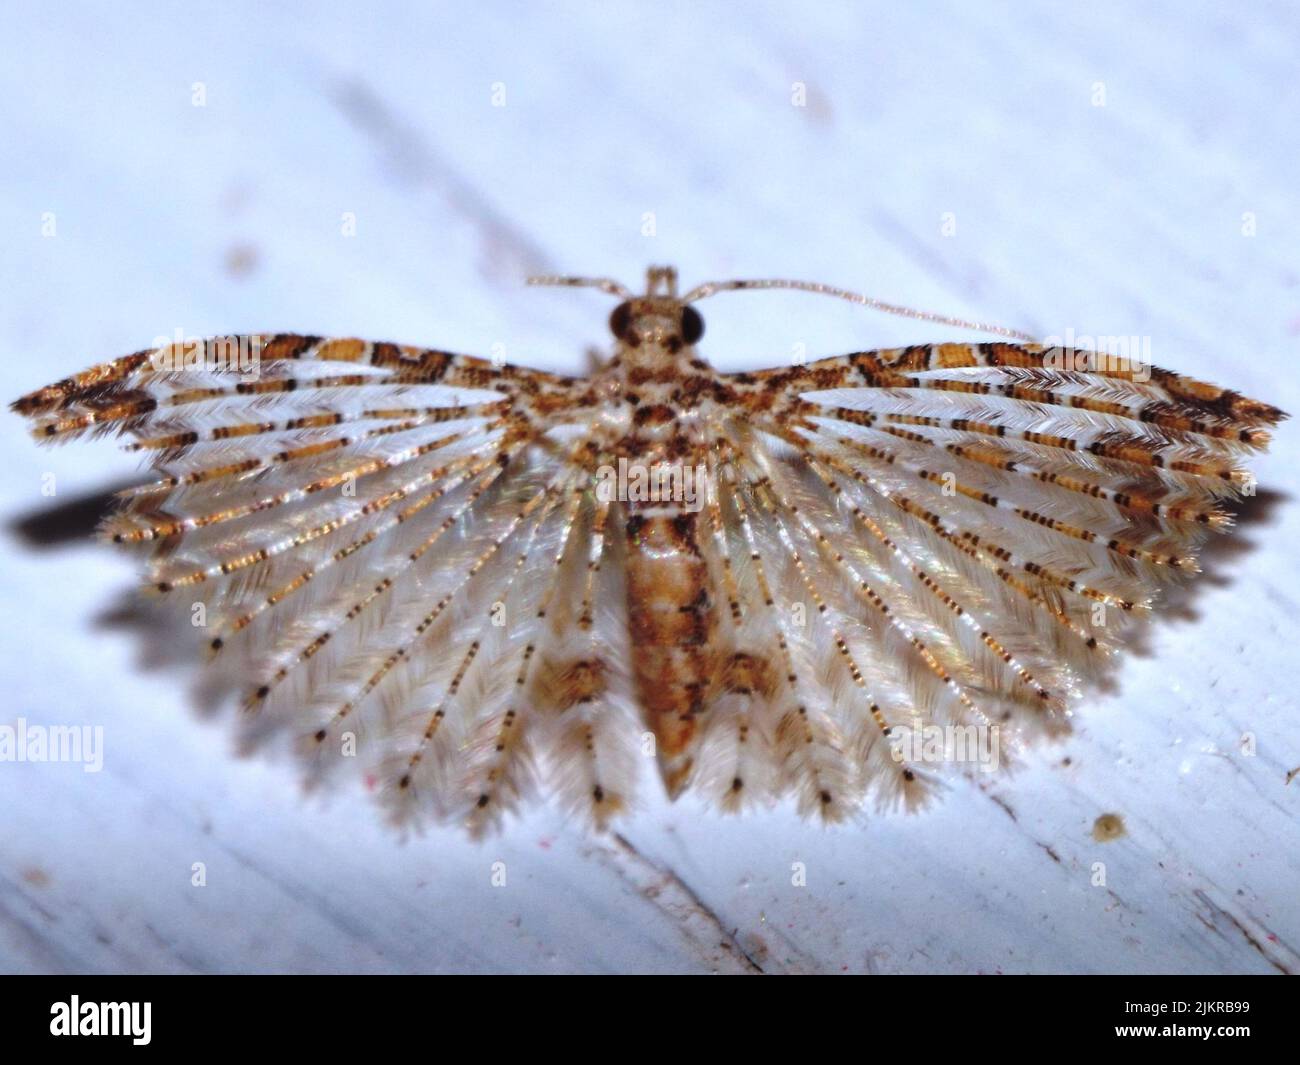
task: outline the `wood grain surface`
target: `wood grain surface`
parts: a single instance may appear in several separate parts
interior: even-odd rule
[[[160,6],[137,18],[103,6],[10,4],[1,48],[0,381],[8,398],[161,336],[278,330],[370,336],[573,370],[608,337],[601,294],[522,288],[532,269],[615,275],[637,285],[648,262],[676,263],[686,283],[731,276],[803,277],[1047,335],[1148,337],[1154,361],[1297,411],[1300,301],[1296,56],[1300,19],[1292,3],[969,4],[384,4],[370,11],[246,3]],[[1133,648],[1113,690],[1085,698],[1068,741],[1028,753],[1013,771],[953,787],[934,808],[823,831],[785,811],[735,820],[654,797],[612,837],[591,837],[544,808],[481,844],[444,829],[402,841],[384,827],[364,790],[303,798],[295,768],[274,757],[236,758],[227,719],[198,708],[185,636],[132,605],[132,561],[89,540],[101,493],[134,476],[135,462],[105,441],[42,451],[13,416],[1,419],[0,722],[103,726],[103,771],[72,764],[0,763],[0,970],[22,972],[1300,972],[1300,722],[1293,675],[1300,622],[1295,423],[1283,424],[1233,536],[1210,546],[1203,577],[1175,594]],[[962,335],[795,293],[735,294],[709,301],[703,352],[724,370],[778,365],[802,344],[810,356]]]

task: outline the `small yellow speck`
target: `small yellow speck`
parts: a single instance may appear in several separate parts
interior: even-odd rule
[[[1113,813],[1106,813],[1099,816],[1094,823],[1092,833],[1094,840],[1101,842],[1110,842],[1127,834],[1123,819],[1120,815]]]

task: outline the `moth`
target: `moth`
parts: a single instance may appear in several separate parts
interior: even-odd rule
[[[915,806],[941,783],[948,766],[899,736],[931,730],[995,730],[1006,748],[1063,729],[1083,685],[1098,676],[1163,584],[1194,574],[1197,545],[1231,523],[1224,504],[1252,484],[1243,464],[1285,415],[1275,407],[1165,370],[1031,343],[1026,335],[893,306],[827,286],[785,281],[708,282],[679,297],[673,268],[650,267],[642,296],[609,279],[537,278],[536,283],[596,287],[615,297],[612,356],[585,377],[568,376],[394,343],[283,334],[161,345],[94,367],[15,401],[41,443],[112,433],[149,462],[152,480],[124,492],[102,535],[145,552],[150,592],[203,610],[215,667],[242,685],[246,735],[286,734],[305,754],[313,778],[363,766],[395,819],[459,821],[480,832],[542,791],[601,827],[632,807],[654,770],[671,798],[690,790],[725,812],[789,799],[806,815],[835,822],[870,804]],[[871,350],[753,372],[719,373],[701,355],[703,297],[744,288],[802,288],[941,323],[993,330],[1000,340]],[[226,356],[255,354],[255,372]]]

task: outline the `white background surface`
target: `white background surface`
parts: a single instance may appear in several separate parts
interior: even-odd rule
[[[1293,4],[980,5],[912,4],[375,5],[371,15],[279,5],[8,5],[0,65],[0,380],[6,398],[167,335],[279,330],[369,336],[486,354],[500,342],[513,362],[578,369],[585,345],[605,343],[608,301],[597,294],[522,289],[530,269],[612,274],[638,285],[647,262],[675,262],[687,282],[732,275],[802,277],[1035,331],[1149,335],[1155,361],[1297,410],[1300,214],[1296,204],[1299,16]],[[954,789],[932,810],[822,831],[784,811],[732,821],[651,799],[618,840],[590,838],[542,808],[482,845],[443,829],[400,843],[361,792],[304,801],[290,766],[232,757],[228,722],[199,716],[189,695],[192,667],[172,664],[159,632],[110,620],[133,585],[132,562],[84,538],[39,550],[15,531],[15,520],[123,480],[135,465],[106,442],[40,451],[11,415],[1,419],[0,720],[104,726],[105,768],[0,763],[0,969],[8,971],[409,971],[1300,972],[1300,778],[1300,731],[1293,685],[1297,619],[1296,428],[1283,425],[1234,544],[1215,544],[1194,594],[1176,596],[1109,692],[1084,701],[1072,740],[1032,754],[1016,774]],[[813,356],[953,334],[808,296],[740,294],[709,303],[704,355],[726,369],[781,364],[801,341]],[[1121,814],[1128,834],[1099,844],[1090,829],[1102,812]],[[56,474],[59,499],[41,499],[44,473]],[[192,863],[206,863],[207,887],[191,887]],[[794,82],[807,85],[807,107],[791,106]],[[343,213],[356,214],[356,237],[340,235]],[[506,862],[507,886],[490,885],[496,861]],[[793,862],[805,863],[807,887],[792,886]]]

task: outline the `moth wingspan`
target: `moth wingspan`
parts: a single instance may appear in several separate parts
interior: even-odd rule
[[[1285,415],[1275,407],[1166,370],[1031,344],[937,344],[868,351],[755,373],[716,374],[692,350],[703,325],[670,290],[625,304],[615,357],[582,380],[426,348],[283,333],[164,345],[106,363],[33,392],[12,404],[44,442],[116,433],[157,472],[153,480],[126,491],[104,534],[146,551],[152,590],[203,606],[210,650],[246,684],[244,733],[250,743],[273,731],[293,737],[319,777],[359,764],[397,821],[416,824],[426,814],[483,832],[544,789],[589,823],[603,827],[635,806],[642,764],[655,755],[669,797],[691,789],[729,813],[783,799],[825,822],[848,819],[868,801],[917,807],[937,790],[953,758],[931,733],[1007,742],[1061,730],[1070,699],[1111,665],[1120,637],[1166,584],[1193,573],[1200,542],[1231,524],[1224,505],[1253,484],[1244,463]],[[701,498],[605,495],[606,469],[666,465],[708,472]]]

